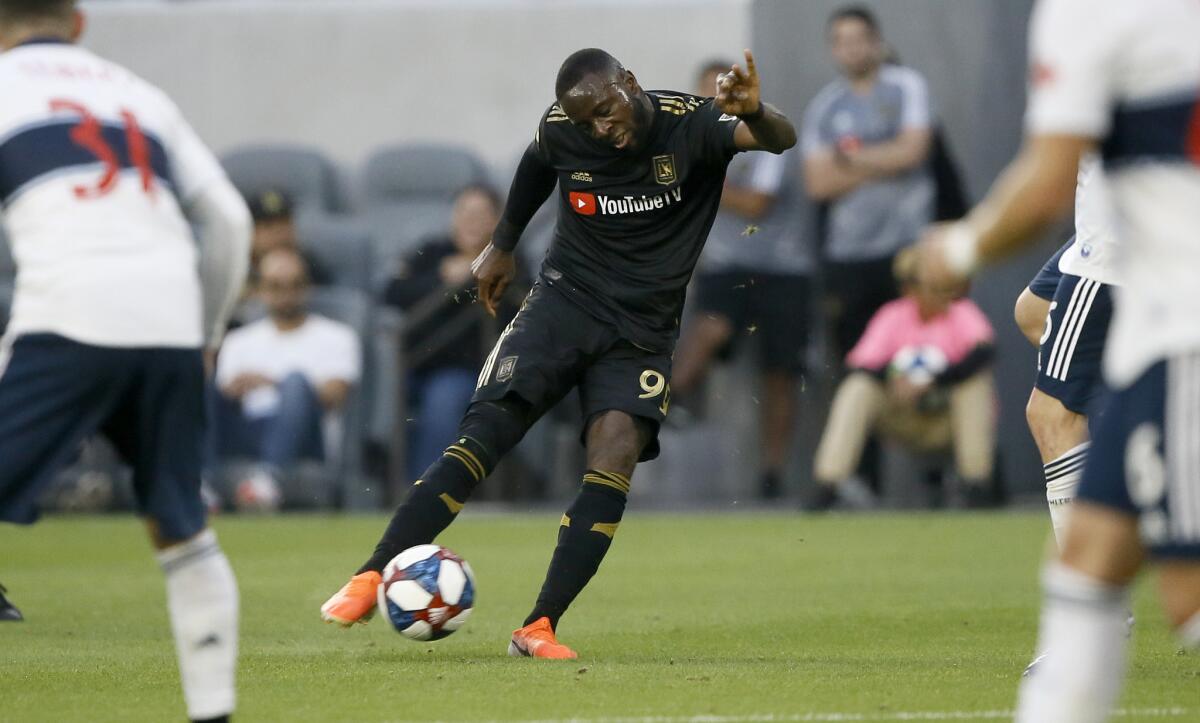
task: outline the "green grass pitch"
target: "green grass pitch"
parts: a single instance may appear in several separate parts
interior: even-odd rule
[[[242,602],[239,720],[250,721],[552,720],[637,718],[735,720],[999,720],[1013,705],[1018,676],[1032,654],[1039,601],[1036,573],[1049,526],[1044,514],[930,514],[809,517],[783,514],[701,515],[629,514],[603,568],[560,625],[560,638],[582,653],[579,661],[560,663],[506,658],[508,636],[532,604],[554,542],[558,515],[466,515],[440,540],[472,562],[480,589],[474,616],[463,630],[442,642],[421,645],[399,637],[382,619],[348,631],[320,624],[317,609],[366,556],[384,523],[383,517],[221,518],[215,525],[239,578]],[[0,625],[0,721],[164,721],[184,719],[161,579],[140,526],[130,518],[52,518],[31,529],[0,527],[0,578],[27,616],[26,623]],[[1122,720],[1200,721],[1200,655],[1185,656],[1167,630],[1148,575],[1138,588],[1138,622]]]

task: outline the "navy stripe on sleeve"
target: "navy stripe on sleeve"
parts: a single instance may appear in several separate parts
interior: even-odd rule
[[[1196,117],[1200,112],[1199,99],[1193,93],[1186,96],[1176,96],[1151,103],[1140,102],[1135,106],[1121,105],[1114,108],[1110,133],[1102,145],[1102,152],[1106,166],[1125,164],[1140,161],[1191,162],[1200,163],[1193,150],[1189,153],[1189,131],[1194,133],[1193,124],[1200,122]]]

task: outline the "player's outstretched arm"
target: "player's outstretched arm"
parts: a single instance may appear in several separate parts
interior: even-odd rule
[[[1032,243],[1038,234],[1069,213],[1073,204],[1079,161],[1095,144],[1093,139],[1080,136],[1040,135],[1029,139],[1016,159],[1007,167],[986,197],[962,221],[931,227],[922,240],[920,262],[924,271],[933,279],[946,282],[958,281],[974,272],[979,265],[1000,259]]]
[[[515,274],[515,261],[512,253],[529,221],[553,191],[557,182],[556,171],[539,157],[535,144],[531,144],[524,153],[514,176],[502,216],[493,234],[492,241],[472,263],[472,273],[478,284],[479,300],[490,315],[495,316],[497,305]]]
[[[741,150],[765,150],[775,153],[781,153],[797,143],[797,134],[791,121],[776,108],[761,101],[759,79],[754,59],[750,49],[745,49],[746,69],[733,65],[729,73],[721,74],[717,84],[717,93],[714,102],[723,113],[739,117],[741,121],[734,133],[735,145]]]

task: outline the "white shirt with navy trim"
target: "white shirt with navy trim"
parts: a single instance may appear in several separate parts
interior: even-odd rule
[[[1186,0],[1040,0],[1031,23],[1031,88],[1026,120],[1028,135],[1072,135],[1097,139],[1112,200],[1117,247],[1114,260],[1122,285],[1116,289],[1115,312],[1105,355],[1105,376],[1116,388],[1127,386],[1156,361],[1200,349],[1200,125],[1194,123],[1200,103],[1200,1]]]
[[[1099,154],[1091,154],[1080,161],[1075,196],[1075,233],[1074,242],[1059,258],[1058,268],[1061,272],[1111,285],[1119,285],[1119,271],[1115,262],[1116,240],[1112,215],[1113,207]]]
[[[126,347],[199,347],[202,343],[202,296],[195,240],[183,213],[187,202],[212,182],[225,179],[223,170],[165,94],[127,70],[77,46],[55,42],[33,42],[0,54],[0,220],[6,227],[18,271],[9,336],[45,331],[92,345]]]

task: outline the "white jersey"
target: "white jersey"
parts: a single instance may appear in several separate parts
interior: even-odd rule
[[[1075,234],[1073,244],[1060,256],[1058,268],[1061,272],[1111,285],[1119,284],[1119,276],[1114,259],[1116,254],[1116,238],[1112,216],[1112,204],[1100,157],[1096,154],[1091,154],[1080,162],[1075,193]]]
[[[1032,84],[1026,122],[1028,135],[1064,134],[1098,139],[1113,202],[1118,243],[1115,260],[1122,285],[1116,289],[1116,308],[1105,354],[1105,371],[1109,382],[1119,388],[1127,386],[1152,364],[1174,354],[1200,350],[1200,126],[1195,121],[1200,93],[1200,0],[1039,0],[1031,26],[1030,41]]]
[[[166,95],[123,68],[72,44],[38,41],[0,54],[0,219],[6,225],[18,271],[9,335],[48,332],[93,345],[125,347],[199,347],[202,343],[202,298],[195,241],[181,208],[211,182],[226,180],[222,169]]]

